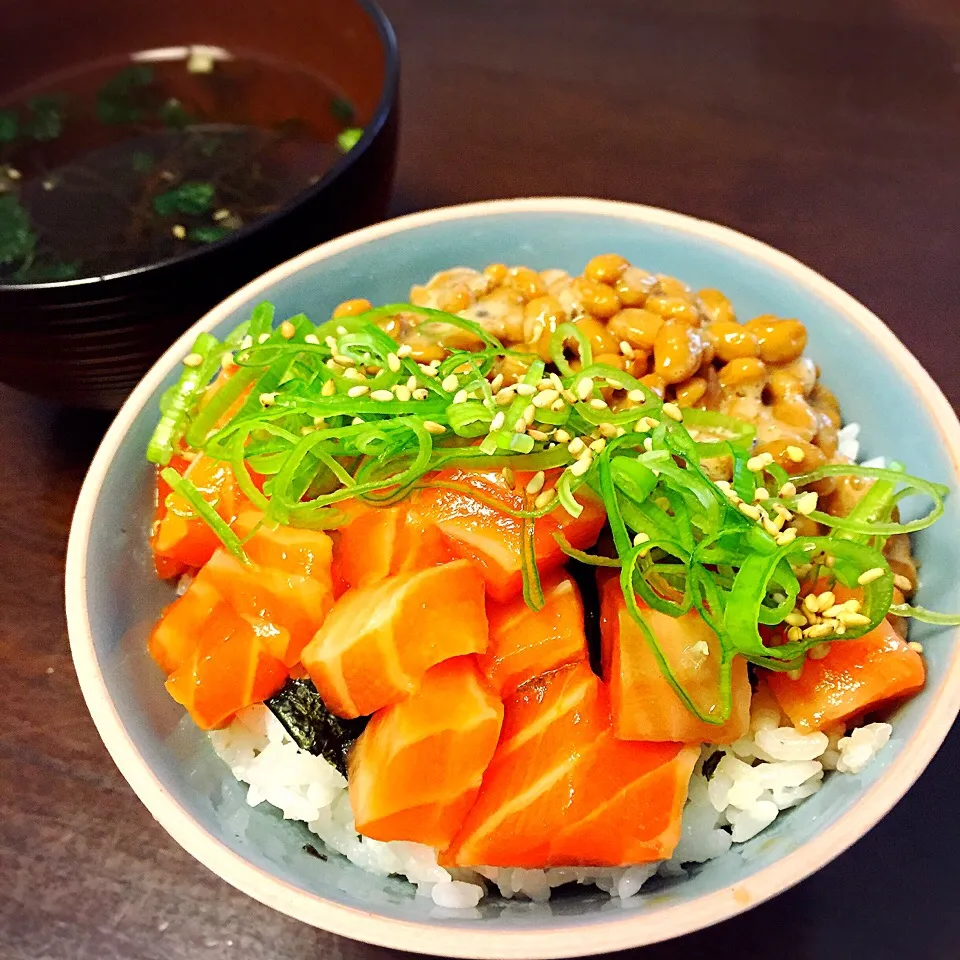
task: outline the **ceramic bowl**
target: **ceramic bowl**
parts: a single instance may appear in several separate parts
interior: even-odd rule
[[[0,381],[75,406],[115,410],[168,344],[216,303],[269,268],[318,243],[381,219],[389,201],[397,144],[398,52],[392,28],[373,0],[285,0],[265,14],[260,6],[223,0],[178,0],[132,6],[124,0],[41,0],[29,4],[0,0],[5,49],[0,61],[0,102],[21,102],[40,89],[103,63],[121,70],[135,53],[141,58],[196,44],[283,63],[326,77],[355,105],[355,124],[364,128],[363,138],[315,183],[278,208],[216,243],[193,249],[178,257],[102,276],[67,281],[16,285],[0,283]],[[269,84],[251,94],[250,111],[264,123],[274,121],[278,93]]]
[[[925,690],[895,711],[893,740],[861,775],[831,775],[819,793],[787,813],[755,839],[700,867],[624,902],[585,889],[542,906],[492,899],[464,915],[438,910],[404,881],[372,877],[335,855],[323,862],[302,852],[310,834],[266,809],[245,807],[241,788],[163,690],[162,677],[146,655],[145,634],[171,592],[153,577],[146,539],[151,517],[152,473],[143,452],[155,421],[158,400],[200,329],[225,334],[261,300],[273,300],[281,317],[302,311],[321,319],[342,299],[363,295],[378,303],[405,299],[410,285],[445,267],[502,261],[578,271],[597,252],[616,251],[649,269],[681,277],[698,287],[719,287],[728,293],[740,317],[768,312],[801,318],[809,330],[809,348],[850,421],[860,422],[865,455],[895,457],[925,477],[960,488],[960,425],[934,382],[879,319],[824,278],[782,253],[723,227],[652,208],[584,199],[531,199],[494,202],[430,211],[374,226],[308,251],[259,278],[216,307],[169,349],[130,396],[96,455],[79,499],[67,557],[66,590],[70,637],[78,675],[93,718],[119,768],[153,815],[181,845],[223,879],[277,910],[335,933],[380,945],[453,957],[566,957],[635,947],[711,925],[783,891],[826,864],[872,827],[913,783],[939,746],[960,707],[960,649],[956,632],[915,626],[915,638],[924,642],[930,678]],[[947,517],[914,539],[924,576],[918,602],[937,609],[960,610],[959,498],[948,498]]]

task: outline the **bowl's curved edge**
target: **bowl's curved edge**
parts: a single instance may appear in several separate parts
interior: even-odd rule
[[[86,557],[93,511],[104,476],[131,422],[162,381],[188,351],[197,333],[212,328],[237,307],[308,265],[379,237],[437,222],[512,213],[581,213],[657,224],[694,235],[737,250],[786,273],[844,314],[897,364],[930,411],[953,465],[954,479],[960,483],[960,424],[945,397],[917,360],[874,314],[821,275],[780,251],[726,227],[653,207],[583,198],[537,198],[481,202],[416,213],[369,227],[305,252],[252,281],[197,322],[166,351],[127,400],[102,441],[83,484],[71,526],[66,563],[66,608],[71,650],[83,694],[97,728],[115,763],[156,820],[194,857],[233,886],[274,909],[331,932],[381,946],[460,958],[544,960],[607,952],[649,944],[697,930],[736,915],[790,888],[843,852],[875,825],[914,783],[942,743],[960,709],[960,645],[956,644],[941,690],[911,741],[859,803],[813,840],[742,882],[684,905],[664,908],[654,914],[605,920],[591,927],[586,945],[563,922],[551,931],[497,932],[454,923],[430,928],[428,940],[421,924],[388,919],[369,912],[331,904],[266,874],[211,838],[166,793],[134,746],[114,709],[96,659],[86,601]]]

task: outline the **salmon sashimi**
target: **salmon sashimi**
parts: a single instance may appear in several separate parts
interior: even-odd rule
[[[584,611],[579,589],[571,576],[563,572],[556,572],[543,581],[544,607],[539,611],[532,610],[521,597],[507,603],[487,602],[487,612],[490,628],[490,644],[486,653],[478,658],[481,668],[500,697],[512,694],[521,684],[566,664],[588,659],[588,654],[584,626]]]
[[[320,627],[333,605],[333,589],[331,575],[332,542],[323,532],[284,527],[271,530],[264,526],[257,527],[258,514],[245,513],[236,523],[237,532],[253,531],[244,545],[251,563],[246,565],[222,548],[217,550],[201,571],[236,611],[249,619],[271,623],[278,629],[271,638],[271,653],[289,666],[297,662],[303,649]]]
[[[220,544],[217,535],[182,496],[171,492],[162,479],[158,484],[158,517],[151,540],[158,572],[162,575],[175,571],[174,575],[188,568],[198,568],[208,561]],[[182,475],[195,485],[203,497],[227,523],[233,523],[243,500],[229,464],[199,454],[184,469]],[[172,465],[182,465],[187,462],[176,458]]]
[[[410,840],[441,848],[450,843],[479,792],[481,780],[498,742],[504,708],[477,668],[474,656],[450,658],[427,671],[418,690],[410,698],[376,712],[351,752],[349,760],[349,795],[358,833],[381,841]]]
[[[203,730],[215,729],[226,725],[238,710],[262,701],[276,693],[286,681],[287,669],[279,659],[271,655],[264,635],[272,632],[270,625],[254,625],[239,615],[226,603],[220,603],[199,629],[195,650],[168,678],[166,687],[172,698],[185,707],[193,720]]]
[[[921,689],[925,681],[925,669],[922,656],[902,640],[888,620],[884,620],[878,627],[860,638],[834,641],[822,659],[806,658],[798,679],[791,679],[786,673],[770,672],[766,675],[769,686],[781,708],[797,728],[804,731],[814,731],[854,717],[893,699],[907,696]]]
[[[506,701],[500,742],[484,778],[480,793],[455,840],[439,859],[444,866],[510,866],[534,869],[558,865],[615,865],[669,857],[680,835],[680,813],[699,748],[684,748],[681,744],[621,742],[612,737],[608,691],[585,662],[564,667],[527,684]]]
[[[649,862],[669,858],[680,839],[682,810],[686,801],[690,777],[700,754],[700,746],[661,742],[638,742],[618,740],[610,729],[601,734],[576,770],[573,800],[567,817],[568,825],[559,829],[551,842],[549,860],[552,865],[615,866]]]
[[[201,628],[223,602],[223,597],[202,570],[185,592],[169,606],[151,632],[148,642],[148,649],[155,662],[169,675],[190,657],[196,649]]]
[[[467,491],[431,487],[415,493],[412,509],[423,519],[424,524],[433,524],[440,530],[455,556],[475,561],[482,569],[489,595],[497,601],[506,602],[520,595],[523,586],[522,567],[522,520],[508,514],[480,497],[499,503],[513,510],[528,509],[522,492],[531,474],[517,474],[515,487],[508,487],[499,471],[472,471],[448,470],[436,475],[433,482],[453,483],[477,491],[477,497]],[[573,546],[584,549],[595,543],[605,522],[606,514],[599,500],[588,491],[579,490],[576,495],[584,507],[580,517],[574,518],[561,508],[538,520],[535,526],[535,555],[541,575],[562,565],[566,558],[553,535],[559,530]]]
[[[346,588],[367,586],[387,576],[437,565],[455,559],[437,528],[430,524],[422,524],[411,512],[408,504],[380,508],[357,504],[347,511],[354,517],[349,523],[338,529],[334,551],[334,579]]]
[[[328,617],[302,653],[302,661],[328,709],[339,717],[350,718],[369,715],[414,693],[427,669],[450,657],[486,651],[488,643],[488,628],[484,604],[483,579],[474,565],[466,561],[457,561],[423,570],[391,576],[369,586],[348,590],[336,603]]]
[[[559,815],[567,806],[572,772],[583,751],[606,729],[601,685],[586,663],[567,666],[529,683],[505,702],[503,727],[498,747],[485,775],[478,799],[467,815],[460,833],[439,860],[444,866],[471,865],[542,867],[548,858],[550,841]]]
[[[645,637],[627,609],[618,578],[609,576],[601,584],[601,633],[603,672],[610,689],[615,735],[625,740],[728,744],[745,735],[749,729],[751,690],[745,661],[738,657],[732,663],[732,713],[724,723],[717,725],[699,719],[691,712],[667,681]],[[676,677],[705,714],[720,711],[719,684],[719,639],[695,610],[677,618],[652,610],[641,604],[642,613],[658,641]]]

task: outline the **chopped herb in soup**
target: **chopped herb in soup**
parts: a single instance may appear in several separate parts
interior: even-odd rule
[[[351,102],[325,77],[290,65],[220,52],[215,56],[202,52],[174,59],[95,66],[36,85],[32,93],[0,103],[0,283],[38,283],[100,276],[168,259],[217,241],[281,207],[316,181],[363,136]]]

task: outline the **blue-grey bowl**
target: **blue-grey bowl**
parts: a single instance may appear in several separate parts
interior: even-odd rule
[[[880,320],[824,278],[766,245],[719,226],[652,208],[585,199],[535,199],[501,201],[425,212],[359,231],[304,253],[255,280],[205,316],[165,353],[123,406],[94,460],[78,501],[67,555],[66,600],[72,650],[82,689],[100,734],[120,769],[150,811],[177,841],[224,880],[280,911],[330,931],[370,943],[455,957],[562,957],[624,949],[672,937],[715,923],[781,892],[818,869],[870,829],[914,782],[942,741],[960,708],[960,650],[957,631],[914,626],[914,638],[923,641],[930,678],[925,690],[895,712],[893,739],[862,775],[829,776],[822,790],[751,841],[679,879],[623,902],[594,890],[540,905],[491,900],[466,915],[441,911],[404,881],[371,877],[336,855],[323,862],[304,853],[306,829],[243,802],[241,787],[164,691],[162,677],[146,655],[145,634],[170,596],[170,588],[154,578],[148,547],[153,475],[143,453],[157,415],[157,403],[199,330],[227,333],[262,299],[274,301],[279,317],[302,312],[324,319],[339,301],[362,295],[377,303],[404,300],[410,286],[444,267],[506,262],[579,271],[596,252],[616,251],[647,268],[728,292],[739,316],[770,313],[801,318],[809,330],[809,348],[850,421],[860,422],[865,455],[897,457],[914,472],[957,488],[960,477],[960,424],[934,382]],[[919,602],[934,609],[960,610],[958,499],[949,498],[945,519],[914,538],[923,573]]]

